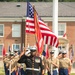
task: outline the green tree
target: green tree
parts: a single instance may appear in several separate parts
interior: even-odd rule
[[[70,2],[72,0],[64,0],[64,2]]]
[[[59,0],[59,2],[75,2],[75,0]]]
[[[0,0],[0,2],[5,2],[3,1],[10,2],[12,1],[13,2],[26,2],[27,0]],[[29,0],[31,2],[52,2],[54,0]],[[59,2],[75,2],[75,0],[59,0]]]

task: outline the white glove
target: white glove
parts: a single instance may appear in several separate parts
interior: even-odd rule
[[[25,52],[26,57],[27,56],[30,56],[31,55],[31,51],[29,50]]]

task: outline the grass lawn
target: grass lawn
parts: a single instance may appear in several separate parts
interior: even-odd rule
[[[2,69],[0,69],[0,75],[5,75],[4,72],[4,70]]]
[[[71,75],[75,75],[75,73],[71,73]]]
[[[5,75],[4,70],[0,68],[0,75]],[[71,73],[71,75],[75,75],[75,73]]]
[[[6,75],[4,73],[0,71],[0,75]],[[75,73],[71,73],[71,75],[75,75]]]
[[[4,72],[5,71],[0,71],[0,75],[5,75]],[[71,75],[75,75],[75,73],[71,73]]]

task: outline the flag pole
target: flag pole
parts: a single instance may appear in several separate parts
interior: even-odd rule
[[[53,0],[53,18],[52,27],[53,31],[58,38],[58,0]],[[55,52],[54,57],[57,57],[58,53],[58,52],[57,48],[53,47],[52,49],[55,50],[54,54]],[[51,65],[51,75],[53,75],[53,71],[52,64]],[[51,59],[52,61],[52,57],[51,55]]]
[[[53,31],[58,38],[58,0],[53,0],[53,18],[52,27]],[[57,48],[53,47],[53,48],[55,51],[55,57],[57,57],[58,53],[58,52]]]

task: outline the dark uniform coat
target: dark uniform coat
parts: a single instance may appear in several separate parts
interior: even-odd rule
[[[24,55],[22,55],[20,59],[19,58],[18,63],[25,63],[26,65],[26,75],[39,75],[39,67],[40,69],[40,73],[42,73],[43,67],[41,58],[36,56],[33,57],[31,56],[28,57]],[[30,69],[29,70],[29,68],[30,68]],[[37,69],[37,70],[36,71],[36,69]]]

